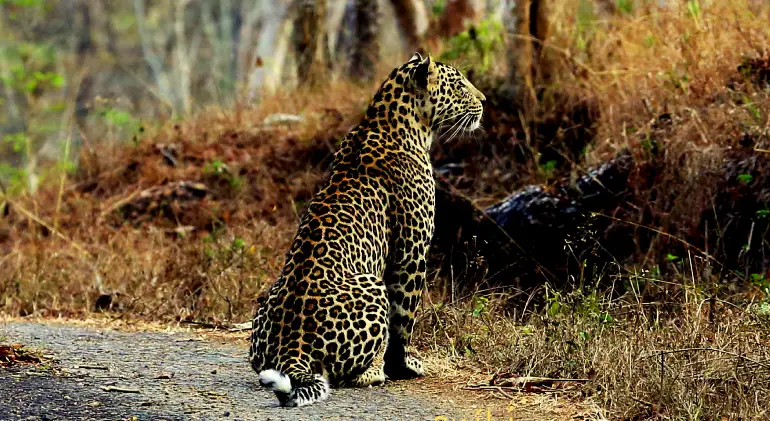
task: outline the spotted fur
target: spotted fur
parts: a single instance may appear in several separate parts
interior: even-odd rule
[[[452,67],[415,54],[410,61],[394,70],[376,93],[362,121],[343,140],[333,162],[330,177],[313,199],[303,217],[279,278],[269,290],[254,319],[250,361],[262,384],[273,391],[283,406],[299,406],[326,399],[330,385],[368,386],[383,383],[387,377],[401,379],[423,375],[422,364],[409,350],[415,315],[425,280],[426,256],[434,227],[435,187],[428,150],[436,134],[444,127],[451,134],[479,128],[485,97],[459,71]]]

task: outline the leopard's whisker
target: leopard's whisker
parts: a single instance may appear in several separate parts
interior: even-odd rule
[[[460,133],[467,123],[468,120],[470,116],[469,114],[465,114],[459,121],[461,124],[454,130],[452,134],[447,140],[442,143],[446,144],[453,139]]]
[[[462,119],[457,117],[461,117],[465,114],[462,113],[457,116],[454,117],[454,122],[450,125],[443,131],[443,134],[446,134],[450,132],[454,127],[460,123],[461,120]]]
[[[445,133],[453,132],[451,133],[453,133],[448,139],[443,142],[445,144],[454,137],[454,134],[462,127],[462,123],[465,119],[468,116],[464,114],[461,119],[459,119],[447,129]],[[453,130],[456,125],[457,129]]]
[[[461,116],[466,112],[460,112],[458,113],[444,118],[432,126],[437,127],[440,129],[444,122],[450,120],[456,119],[456,118]]]

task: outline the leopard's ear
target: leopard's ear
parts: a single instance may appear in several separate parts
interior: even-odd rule
[[[420,53],[419,52],[415,52],[408,62],[418,61],[422,61],[423,59]]]
[[[435,65],[429,54],[425,59],[422,60],[415,70],[414,75],[414,80],[417,88],[422,89],[426,89],[429,81],[432,74],[435,70]]]

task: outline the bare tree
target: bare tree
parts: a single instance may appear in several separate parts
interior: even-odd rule
[[[158,88],[159,92],[157,92],[158,97],[164,100],[168,104],[174,107],[174,96],[170,79],[164,69],[164,65],[163,60],[155,50],[149,31],[146,25],[146,19],[145,0],[133,0],[133,4],[138,30],[142,52],[145,60],[150,69]]]
[[[369,80],[374,76],[375,66],[379,58],[379,44],[378,40],[379,32],[379,2],[376,0],[355,0],[356,26],[356,31],[357,41],[355,42],[351,60],[351,73],[358,78]]]
[[[514,11],[517,22],[517,30],[515,35],[514,48],[510,50],[508,55],[509,65],[508,79],[506,85],[523,103],[526,109],[531,109],[537,102],[537,96],[535,88],[536,82],[543,83],[549,78],[549,62],[542,45],[547,41],[549,28],[548,19],[548,0],[522,0],[516,3]]]
[[[80,24],[75,35],[76,39],[75,51],[78,58],[78,62],[82,68],[82,77],[80,82],[77,87],[77,91],[75,95],[75,108],[74,115],[76,124],[81,129],[85,127],[85,123],[90,111],[90,101],[93,96],[93,78],[89,71],[89,63],[95,50],[92,33],[93,27],[93,22],[91,14],[91,4],[86,0],[80,0],[77,7],[80,18]],[[72,136],[75,143],[79,143],[80,139],[80,131],[73,127]]]
[[[423,0],[391,0],[397,19],[398,24],[405,38],[407,50],[411,52],[419,50],[428,25],[427,9]]]
[[[317,80],[321,80],[328,74],[329,58],[329,53],[326,29],[326,0],[296,0],[297,13],[293,39],[297,60],[297,67],[298,75],[301,81],[312,83]]]
[[[191,64],[193,53],[187,46],[185,42],[187,38],[185,32],[185,11],[191,0],[178,0],[175,2],[174,17],[174,33],[176,44],[174,49],[176,62],[179,70],[178,80],[179,84],[178,98],[181,103],[182,110],[186,115],[192,111],[191,84],[192,71]]]
[[[260,92],[272,92],[280,81],[285,62],[288,54],[291,35],[294,27],[294,21],[291,14],[292,10],[285,2],[279,2],[277,6],[264,8],[264,20],[258,33],[256,48],[250,56],[249,64],[254,64],[254,68],[249,71],[248,82],[248,99],[253,100],[258,99]],[[262,0],[266,4],[272,0]]]
[[[448,38],[463,32],[469,24],[475,23],[482,17],[484,10],[484,6],[482,0],[448,0],[445,7],[434,28],[431,28],[431,36],[434,37]]]
[[[80,25],[77,32],[76,51],[80,61],[86,56],[91,54],[94,50],[94,45],[92,39],[92,29],[91,8],[88,2],[84,0],[81,0],[77,5],[78,14],[80,15]]]

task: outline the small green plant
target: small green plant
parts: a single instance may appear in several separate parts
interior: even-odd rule
[[[16,167],[4,162],[0,163],[0,179],[7,183],[6,189],[8,194],[15,195],[22,193],[26,188],[27,173],[25,169]]]
[[[587,49],[589,42],[595,34],[597,17],[594,9],[593,2],[589,0],[580,0],[577,11],[576,20],[576,34],[575,41],[578,50],[583,51]]]
[[[755,124],[762,124],[763,122],[760,108],[747,97],[744,97],[743,102],[746,109],[749,113],[753,120]]]
[[[216,159],[205,164],[202,170],[204,174],[217,176],[219,178],[228,182],[233,190],[241,190],[245,182],[245,180],[231,171],[229,166],[220,159]]]
[[[139,121],[128,112],[115,108],[107,108],[101,113],[107,123],[122,130],[133,131],[137,131],[140,125]]]
[[[670,86],[673,90],[681,92],[687,94],[689,90],[691,79],[689,75],[684,71],[680,69],[673,69],[662,74],[667,86]]]
[[[762,301],[764,302],[754,304],[753,307],[753,312],[758,316],[766,317],[770,318],[770,302],[766,301]]]
[[[701,15],[701,8],[699,0],[689,0],[686,4],[687,15],[696,21],[700,19]]]
[[[770,279],[765,274],[761,273],[752,273],[749,277],[751,283],[759,288],[769,296],[770,296]]]
[[[680,257],[670,253],[668,253],[665,258],[666,261],[669,262],[675,262],[679,260],[680,258]]]
[[[617,10],[621,12],[626,14],[630,14],[633,13],[634,3],[633,5],[633,0],[617,0],[616,5]]]
[[[474,296],[472,299],[472,306],[473,310],[472,313],[473,317],[479,317],[486,311],[489,300],[488,298],[480,296]]]
[[[750,184],[753,180],[753,176],[752,175],[747,173],[742,173],[744,174],[739,174],[737,177],[738,182],[742,184],[746,185]]]
[[[546,312],[547,316],[551,317],[555,317],[561,314],[563,306],[562,299],[562,295],[559,291],[555,291],[547,287],[545,292],[546,298]]]
[[[660,150],[658,146],[658,142],[654,139],[650,133],[646,133],[645,137],[641,142],[641,146],[645,153],[648,157],[653,158],[659,154]]]
[[[202,250],[205,256],[212,262],[223,265],[227,264],[237,258],[243,258],[248,254],[255,254],[246,252],[254,246],[249,247],[244,239],[236,236],[228,242],[226,238],[219,234],[226,232],[223,230],[218,230],[205,236],[201,240],[203,246]]]
[[[432,10],[432,12],[434,16],[439,16],[443,14],[446,7],[447,0],[438,0],[433,3]]]
[[[448,48],[441,54],[440,59],[446,61],[451,61],[461,59],[477,63],[474,68],[481,72],[488,70],[491,65],[491,61],[494,54],[500,51],[504,44],[504,29],[502,23],[492,19],[485,19],[475,26],[470,28],[450,39],[448,44]]]
[[[756,212],[756,215],[758,219],[768,219],[770,216],[770,209],[761,209]]]
[[[229,172],[229,168],[226,163],[219,159],[216,159],[212,161],[205,164],[202,170],[204,174],[223,174]]]
[[[235,237],[237,238],[234,238],[231,245],[231,249],[235,252],[242,252],[245,250],[246,246],[246,241],[239,237]]]
[[[556,169],[557,165],[557,161],[553,160],[550,160],[541,165],[540,170],[543,175],[547,178],[552,178]]]

